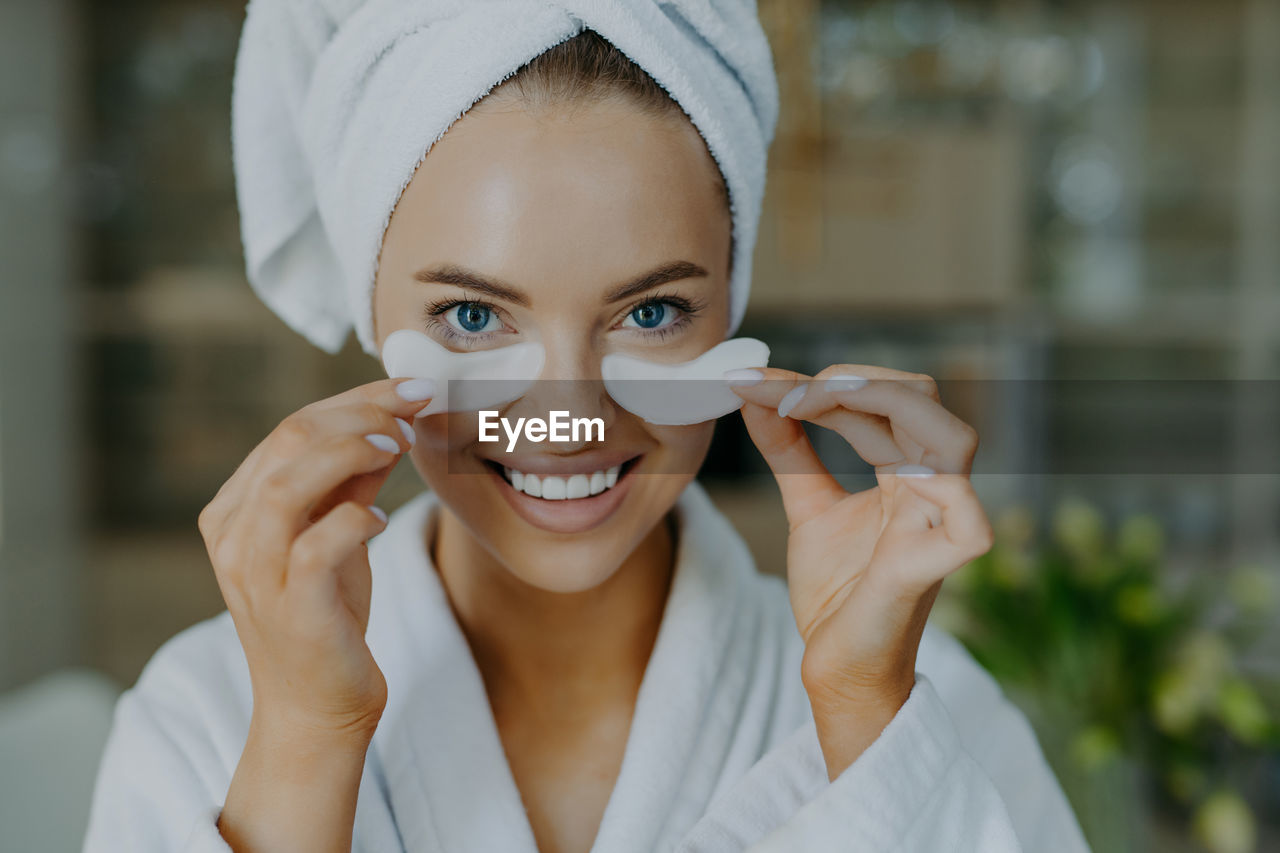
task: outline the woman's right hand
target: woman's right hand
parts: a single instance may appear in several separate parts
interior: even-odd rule
[[[386,527],[385,514],[370,506],[401,454],[413,445],[412,417],[428,404],[435,389],[431,381],[399,379],[375,381],[311,404],[288,416],[253,450],[200,514],[198,523],[222,593],[244,650],[252,681],[255,722],[279,730],[304,730],[371,737],[386,704],[386,683],[365,642],[372,582],[366,540]]]

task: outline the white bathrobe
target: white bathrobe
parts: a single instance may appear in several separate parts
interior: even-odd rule
[[[919,650],[916,684],[909,698],[878,739],[833,782],[829,781],[799,671],[802,647],[783,582],[758,573],[744,542],[695,480],[676,503],[679,532],[676,570],[657,640],[644,676],[620,771],[592,851],[719,853],[730,851],[949,851],[1075,853],[1089,848],[1025,718],[954,639],[929,627]],[[481,678],[425,547],[422,530],[435,522],[438,502],[425,491],[392,514],[388,528],[369,542],[373,587],[368,643],[388,682],[389,701],[367,754],[357,805],[352,850],[373,853],[536,853],[535,841],[505,757]],[[225,612],[181,632],[162,647],[119,702],[99,773],[84,853],[231,853],[214,826],[247,736],[252,698],[247,666],[230,615]]]

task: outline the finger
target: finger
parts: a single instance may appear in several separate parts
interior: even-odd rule
[[[994,540],[993,529],[970,480],[965,475],[940,473],[932,476],[900,476],[900,483],[915,494],[940,509],[941,522],[926,530],[917,529],[911,532],[910,565],[916,585],[927,586],[940,580],[963,565],[990,550]]]
[[[968,560],[987,552],[993,543],[993,529],[970,479],[964,475],[940,473],[932,476],[901,476],[902,483],[941,509],[941,524],[934,528],[938,541],[944,541],[964,554]]]
[[[396,452],[377,447],[360,435],[344,435],[332,439],[309,453],[297,457],[273,471],[260,481],[253,498],[264,510],[253,513],[256,520],[255,536],[270,537],[265,541],[277,541],[281,538],[290,543],[309,522],[316,504],[334,489],[353,477],[386,468],[388,472],[398,457]]]
[[[254,612],[260,603],[270,600],[281,586],[290,542],[286,535],[264,533],[261,523],[263,514],[242,503],[232,508],[222,527],[205,540],[217,583],[231,613]]]
[[[777,480],[789,525],[793,529],[849,494],[830,473],[822,463],[800,423],[778,417],[773,409],[746,402],[740,411],[750,435]]]
[[[409,418],[427,406],[439,391],[439,383],[429,378],[413,378],[396,377],[375,381],[354,387],[332,396],[310,404],[303,409],[323,410],[361,403],[371,403],[387,409],[395,416]]]
[[[912,461],[912,456],[918,458],[923,455],[923,449],[910,440],[902,441],[895,439],[890,418],[875,414],[854,411],[836,404],[809,417],[802,418],[837,433],[846,440],[859,456],[869,464],[877,468]],[[805,384],[804,399],[812,394],[814,382]],[[798,419],[793,411],[789,411],[785,419]]]
[[[368,539],[385,529],[386,520],[367,505],[347,502],[337,506],[298,536],[291,545],[285,582],[291,597],[310,606],[302,609],[315,620],[309,627],[322,633],[339,626],[335,624],[350,616],[361,622],[367,620],[367,596],[349,603],[342,593],[346,589],[368,590],[370,578],[346,579],[342,576],[345,567],[351,565],[350,558],[362,549]],[[362,569],[367,572],[367,564]]]
[[[848,636],[890,636],[900,633],[902,627],[918,609],[921,597],[929,585],[920,579],[931,574],[920,566],[920,553],[918,545],[932,530],[931,509],[937,510],[928,500],[904,488],[893,495],[887,508],[885,522],[870,556],[869,569],[860,579],[868,606],[849,611],[842,629]]]
[[[977,432],[935,399],[912,384],[892,379],[868,379],[863,385],[837,377],[817,378],[808,384],[804,393],[786,413],[789,418],[816,422],[837,412],[835,428],[863,455],[856,442],[860,441],[869,453],[879,453],[880,464],[894,463],[884,445],[886,438],[893,441],[906,461],[927,465],[940,472],[968,474],[977,446]],[[838,413],[842,410],[874,414],[884,418],[875,429],[861,423],[861,429],[849,429],[850,424],[839,419]],[[868,444],[868,432],[871,428],[878,434],[873,444]]]
[[[895,439],[888,417],[836,407],[813,421],[842,435],[863,459],[875,466],[918,460],[923,456],[923,449],[904,434]],[[735,373],[729,381],[730,387],[746,399],[779,409],[780,414],[788,415],[799,396],[807,395],[811,378],[791,371],[769,368]],[[928,376],[871,365],[832,365],[813,378],[824,381],[839,377],[865,378],[899,381],[937,400],[936,383]],[[754,380],[743,373],[757,376]],[[805,391],[797,391],[803,384]]]
[[[328,419],[337,411],[364,413],[360,419],[369,432],[380,432],[395,438],[401,435],[405,437],[402,449],[414,444],[414,415],[428,405],[436,392],[438,384],[429,379],[408,380],[396,378],[368,383],[307,405],[289,415],[260,443],[249,453],[232,478],[250,482],[278,466],[279,456],[291,456],[306,449],[320,438],[343,429],[354,431],[359,425],[354,418],[341,418],[332,422]]]
[[[221,538],[225,530],[233,509],[239,504],[238,496],[241,490],[241,479],[237,472],[222,484],[213,497],[197,516],[197,527],[207,547],[212,549]]]
[[[815,377],[779,368],[755,368],[743,371],[730,371],[726,378],[730,389],[748,401],[776,409],[782,398],[797,385],[813,378],[824,379],[839,375],[855,375],[862,378],[899,381],[936,398],[936,383],[926,375],[906,372],[874,365],[843,364],[829,367]]]
[[[319,518],[339,504],[348,501],[354,501],[363,505],[373,504],[395,466],[395,461],[384,467],[353,476],[312,506],[308,517],[313,520]]]
[[[302,432],[310,434],[310,438],[281,439],[284,444],[292,444],[295,449],[283,451],[281,455],[300,452],[295,448],[305,445],[307,441],[316,442],[339,437],[344,434],[363,434],[365,438],[387,449],[398,448],[399,452],[405,452],[416,443],[416,423],[393,415],[380,405],[369,402],[352,402],[345,405],[325,410],[297,413],[296,418],[303,423]],[[395,464],[393,460],[387,466],[358,474],[344,482],[343,488],[329,492],[321,502],[312,505],[309,518],[318,518],[343,501],[352,500],[365,504],[372,503]]]
[[[399,417],[382,405],[366,401],[356,401],[323,409],[302,409],[287,418],[278,428],[272,442],[272,448],[281,461],[287,461],[302,452],[307,452],[316,445],[345,434],[382,435],[392,439],[401,451],[408,451],[416,441],[415,427],[409,419]]]

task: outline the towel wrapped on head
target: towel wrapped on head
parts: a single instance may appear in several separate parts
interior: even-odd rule
[[[729,191],[733,246],[730,306],[731,335],[742,320],[750,284],[753,252],[765,185],[767,153],[777,125],[778,89],[770,48],[751,0],[251,0],[236,61],[232,105],[233,157],[248,280],[259,297],[292,328],[328,353],[338,352],[353,326],[364,351],[378,357],[373,331],[372,293],[382,239],[397,201],[431,146],[477,101],[539,54],[589,28],[626,54],[673,97],[705,140]]]

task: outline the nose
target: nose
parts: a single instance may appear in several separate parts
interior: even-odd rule
[[[535,417],[548,419],[552,411],[566,411],[570,418],[598,418],[603,422],[606,439],[617,416],[617,408],[605,390],[601,376],[602,354],[586,336],[563,337],[544,342],[545,358],[541,374],[524,395],[505,413],[505,417]],[[580,441],[547,443],[542,452],[566,455],[600,446],[600,441],[591,441],[580,435]]]

